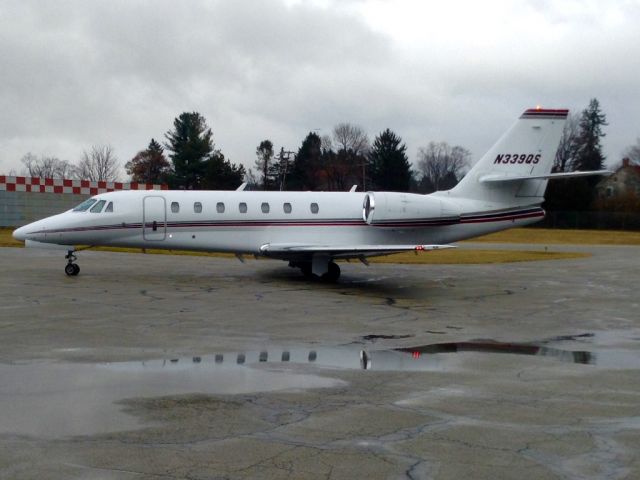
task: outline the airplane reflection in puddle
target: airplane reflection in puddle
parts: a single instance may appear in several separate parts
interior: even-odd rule
[[[569,351],[531,344],[507,343],[488,341],[470,341],[468,342],[454,342],[385,350],[366,350],[353,347],[325,347],[313,349],[299,348],[276,349],[219,354],[178,359],[145,361],[137,365],[150,368],[167,367],[185,368],[203,364],[214,364],[228,368],[260,364],[313,364],[323,367],[346,369],[359,369],[381,371],[426,371],[441,370],[451,359],[450,353],[474,352],[478,353],[523,355],[548,357],[557,361],[580,364],[596,364],[596,357],[594,353],[586,351]],[[120,366],[133,367],[131,361]]]
[[[230,395],[295,389],[327,388],[347,385],[344,380],[284,367],[288,365],[317,365],[325,368],[382,371],[451,371],[485,354],[506,354],[544,357],[557,361],[581,364],[595,364],[598,368],[621,369],[640,369],[640,356],[637,349],[617,350],[595,348],[598,353],[565,350],[532,344],[502,343],[490,341],[469,341],[384,350],[364,349],[360,346],[304,348],[271,348],[262,350],[158,360],[103,363],[95,364],[44,362],[20,364],[0,364],[0,411],[0,434],[6,433],[55,437],[70,435],[84,435],[135,428],[141,425],[137,419],[121,412],[117,401],[129,398],[183,395],[195,392],[205,394]],[[262,364],[270,368],[259,368]]]
[[[568,363],[585,364],[596,364],[596,355],[588,351],[572,351],[540,346],[534,344],[514,343],[506,343],[490,341],[470,341],[468,342],[459,342],[443,343],[416,347],[397,349],[397,351],[403,352],[409,354],[414,358],[419,358],[424,355],[446,353],[470,352],[483,353],[510,354],[549,357],[556,360]]]

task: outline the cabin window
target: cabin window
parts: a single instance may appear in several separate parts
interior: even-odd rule
[[[216,209],[217,213],[224,213],[225,211],[225,204],[222,202],[218,202],[216,205]]]
[[[201,213],[202,211],[202,203],[200,202],[195,202],[194,205],[194,212],[197,213]]]
[[[171,212],[174,213],[179,213],[180,208],[178,202],[172,202],[171,205]]]
[[[266,214],[269,213],[270,209],[269,203],[263,202],[261,205],[261,211]]]
[[[292,207],[290,203],[287,202],[283,204],[283,207],[284,213],[289,214],[292,212]]]
[[[95,213],[100,213],[102,210],[106,202],[105,200],[99,200],[90,210],[90,212]]]
[[[113,211],[113,202],[109,202],[106,208],[105,209],[105,213],[112,213]]]
[[[319,210],[319,208],[318,204],[314,202],[315,203],[311,203],[310,208],[311,213],[314,214],[318,214]]]
[[[83,202],[74,208],[73,209],[74,212],[83,212],[89,209],[97,200],[97,199],[92,198]]]
[[[613,195],[613,188],[610,186],[609,185],[606,189],[606,197],[612,197]]]
[[[247,204],[243,202],[242,201],[239,205],[239,209],[240,213],[247,213]]]

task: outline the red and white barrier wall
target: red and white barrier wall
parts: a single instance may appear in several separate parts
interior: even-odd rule
[[[0,176],[0,226],[11,227],[21,226],[25,224],[72,208],[87,198],[96,194],[120,190],[167,190],[167,185],[151,184],[114,182],[62,179],[10,176]]]
[[[73,194],[82,195],[93,195],[120,190],[167,190],[167,185],[152,184],[113,182],[65,179],[41,178],[37,177],[3,176],[0,175],[0,191],[30,192],[39,193]]]

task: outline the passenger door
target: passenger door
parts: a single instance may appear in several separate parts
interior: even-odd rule
[[[159,241],[164,240],[166,236],[166,202],[163,196],[145,196],[143,200],[143,240]]]

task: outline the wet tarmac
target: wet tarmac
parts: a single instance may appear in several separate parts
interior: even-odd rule
[[[82,275],[74,279],[64,276],[60,254],[34,250],[0,249],[4,273],[0,285],[0,478],[390,478],[640,478],[640,319],[635,288],[640,278],[636,260],[640,249],[628,247],[590,247],[591,259],[488,266],[410,266],[345,264],[339,285],[309,283],[279,262],[248,261],[244,264],[224,259],[81,252]]]
[[[96,363],[55,363],[41,362],[0,365],[0,377],[3,381],[0,387],[0,433],[38,436],[50,438],[105,433],[144,427],[135,417],[123,413],[117,402],[131,398],[189,394],[224,395],[345,387],[345,382],[316,375],[295,373],[285,369],[291,365],[311,365],[325,370],[342,369],[396,372],[453,372],[462,366],[455,354],[464,356],[466,362],[471,362],[480,354],[501,354],[545,357],[553,361],[589,365],[606,369],[640,370],[640,350],[611,350],[598,348],[596,344],[585,345],[591,350],[566,350],[533,344],[505,343],[485,340],[435,344],[386,350],[366,350],[355,347],[275,348],[268,350],[219,353],[212,355],[128,362]],[[589,333],[538,342],[545,344],[589,339],[593,341],[602,334]],[[607,337],[615,332],[606,332]]]

